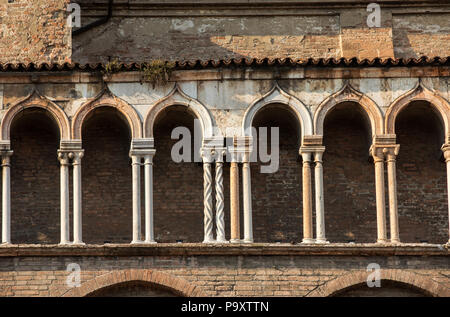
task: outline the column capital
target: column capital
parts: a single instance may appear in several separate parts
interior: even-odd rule
[[[69,153],[69,158],[73,160],[72,161],[74,165],[81,164],[81,160],[84,156],[84,150],[82,149],[78,150],[74,150]]]
[[[70,152],[66,150],[59,150],[57,151],[58,159],[59,160],[61,165],[69,165],[70,157],[69,159],[69,154]]]
[[[446,162],[450,161],[450,143],[448,143],[444,144],[441,148],[442,152],[443,150],[444,157],[446,161]]]
[[[399,154],[400,146],[399,144],[393,144],[384,147],[383,152],[384,152],[386,156],[388,161],[395,160],[396,156]]]
[[[10,159],[13,154],[13,151],[11,150],[2,150],[0,151],[1,157],[1,165],[4,166],[9,166],[10,164]]]

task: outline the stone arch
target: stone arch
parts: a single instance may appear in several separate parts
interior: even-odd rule
[[[60,134],[60,141],[70,139],[70,125],[69,120],[67,116],[63,110],[56,104],[44,96],[40,95],[38,91],[34,89],[31,94],[9,108],[5,114],[1,122],[1,135],[0,139],[3,141],[10,141],[10,131],[11,125],[16,115],[26,108],[31,108],[35,107],[44,109],[49,112],[49,113],[55,121],[58,126]]]
[[[395,122],[398,115],[404,108],[414,101],[425,101],[431,104],[434,109],[438,113],[444,124],[445,138],[447,139],[449,134],[450,110],[450,103],[436,92],[434,92],[425,87],[420,80],[415,87],[410,91],[397,98],[389,107],[386,113],[385,120],[385,130],[386,134],[395,134]],[[446,143],[446,139],[444,143]]]
[[[251,129],[255,115],[265,106],[271,104],[282,104],[288,106],[298,120],[300,127],[302,141],[305,136],[313,134],[313,125],[310,113],[305,105],[299,100],[286,92],[279,87],[278,83],[276,83],[273,88],[262,97],[253,102],[245,112],[242,125],[242,135],[247,136],[251,136]]]
[[[85,103],[78,109],[73,118],[72,127],[72,138],[75,140],[82,140],[82,126],[88,114],[93,110],[99,107],[103,107],[103,106],[116,108],[125,118],[127,120],[131,133],[132,139],[138,139],[142,137],[142,126],[140,118],[135,109],[129,104],[127,102],[116,96],[110,91],[106,85],[105,85],[104,89],[95,97]]]
[[[206,295],[200,287],[193,284],[184,279],[162,272],[145,269],[125,269],[127,270],[114,271],[94,278],[84,283],[79,287],[72,288],[65,292],[61,292],[56,289],[50,292],[50,296],[77,297],[83,297],[101,289],[126,282],[139,281],[146,282],[161,286],[172,291],[180,296],[189,297],[205,297]]]
[[[433,280],[428,276],[419,275],[419,274],[408,271],[395,269],[383,269],[381,272],[381,281],[386,280],[403,283],[414,287],[423,291],[423,292],[435,297],[446,297],[450,296],[450,291],[445,287]],[[309,297],[323,297],[332,296],[338,292],[348,288],[359,284],[366,283],[369,272],[365,271],[359,271],[346,274],[328,282],[308,294]]]
[[[210,138],[214,136],[214,132],[216,128],[216,125],[213,118],[207,108],[197,100],[192,98],[185,94],[177,83],[176,84],[170,93],[150,106],[150,110],[148,112],[144,121],[144,138],[153,138],[155,121],[159,114],[166,108],[175,105],[179,105],[184,106],[191,110],[200,121],[202,129],[203,138]]]
[[[344,102],[354,102],[361,106],[369,118],[371,126],[372,136],[378,135],[382,135],[384,131],[383,124],[383,116],[380,109],[374,101],[364,94],[355,89],[347,82],[341,89],[324,100],[318,107],[314,116],[314,131],[316,135],[323,135],[324,122],[328,112],[337,105]]]

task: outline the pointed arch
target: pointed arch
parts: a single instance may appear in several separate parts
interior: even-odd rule
[[[416,86],[410,91],[397,98],[389,107],[386,113],[385,120],[385,129],[386,134],[395,134],[395,124],[398,114],[407,106],[412,102],[417,101],[425,101],[431,104],[438,113],[443,122],[445,131],[445,137],[448,138],[449,133],[450,111],[450,103],[437,93],[432,91],[423,85],[420,79]]]
[[[188,96],[188,95],[183,92],[177,82],[171,92],[166,96],[151,105],[144,121],[144,138],[153,138],[155,120],[162,111],[169,106],[178,105],[184,106],[191,110],[200,121],[204,138],[209,138],[214,136],[214,130],[217,128],[213,118],[207,108],[197,100]]]
[[[288,106],[289,108],[297,118],[300,125],[302,139],[307,135],[313,135],[313,126],[311,116],[306,106],[298,99],[281,89],[277,82],[272,89],[262,97],[254,101],[245,112],[242,125],[242,135],[246,136],[250,136],[251,132],[251,129],[255,115],[265,106],[271,104],[282,104]]]
[[[0,139],[3,141],[10,141],[10,131],[11,125],[16,115],[25,109],[35,107],[44,109],[48,111],[57,124],[60,132],[60,141],[70,139],[70,125],[68,117],[62,109],[56,104],[46,97],[42,95],[35,89],[29,95],[9,108],[5,114],[1,122],[1,135]]]
[[[351,86],[347,81],[341,89],[324,100],[318,107],[314,116],[314,131],[316,135],[323,135],[324,120],[328,112],[337,105],[344,102],[354,102],[361,106],[362,108],[368,116],[371,126],[372,136],[383,134],[383,116],[381,110],[374,101],[364,94],[358,91]]]
[[[85,103],[78,109],[73,118],[72,127],[72,138],[75,140],[81,140],[82,136],[82,126],[88,114],[93,110],[99,107],[103,107],[104,106],[116,108],[119,112],[123,114],[127,121],[131,131],[132,139],[137,139],[142,137],[142,126],[140,118],[137,112],[132,106],[122,99],[113,94],[105,84],[105,86],[102,91],[95,97]]]

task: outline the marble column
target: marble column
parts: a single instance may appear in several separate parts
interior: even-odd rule
[[[315,151],[314,155],[315,169],[315,194],[316,216],[316,238],[315,243],[327,243],[325,232],[325,218],[324,213],[323,180],[323,161],[322,163],[323,150]]]
[[[239,212],[240,214],[239,205],[239,166],[236,157],[236,155],[232,155],[232,160],[230,166],[230,211],[231,225],[230,223],[231,231],[231,238],[230,242],[235,243],[240,242],[240,221]]]
[[[220,243],[227,242],[225,236],[224,206],[224,198],[223,175],[223,157],[225,154],[225,149],[216,149],[216,155],[215,178],[216,204],[216,241]]]
[[[131,155],[132,163],[132,243],[133,244],[142,242],[141,237],[141,206],[140,183],[141,155]]]
[[[60,162],[60,244],[70,244],[69,219],[69,157],[69,153],[64,151],[58,151],[58,158]]]
[[[450,144],[444,144],[442,147],[442,149],[446,163],[447,177],[447,188],[448,204],[448,208],[449,228],[449,238],[448,243],[450,246]]]
[[[213,160],[212,155],[213,157],[214,153],[212,149],[202,149],[203,168],[204,184],[204,238],[203,243],[210,243],[214,242],[213,233],[213,217],[212,192],[212,178],[211,165]]]
[[[387,148],[387,154],[386,152],[387,160],[388,177],[389,203],[389,209],[390,231],[390,239],[391,243],[400,243],[399,232],[398,214],[397,193],[396,170],[396,157],[399,151],[399,145],[395,145],[397,146]]]
[[[73,232],[73,244],[84,244],[82,240],[82,188],[81,165],[81,161],[84,155],[83,149],[78,151],[74,151],[69,154],[72,159],[73,169]]]
[[[303,182],[302,188],[303,194],[303,238],[302,243],[314,243],[313,235],[312,214],[312,201],[311,178],[311,158],[312,154],[308,152],[301,153],[303,161],[303,178],[302,176]]]
[[[374,160],[375,170],[376,203],[377,225],[377,243],[387,243],[386,226],[385,196],[384,166],[384,153],[382,147],[376,147],[370,150]]]
[[[10,177],[10,158],[14,151],[2,151],[1,156],[2,154],[2,244],[11,244],[11,212]]]
[[[243,192],[243,200],[244,222],[244,238],[243,243],[252,243],[253,241],[252,213],[252,198],[251,183],[250,158],[250,153],[245,153],[243,160],[242,170]]]
[[[145,243],[156,243],[154,239],[154,231],[153,208],[153,158],[156,150],[152,150],[150,154],[144,155],[144,162],[145,184]]]

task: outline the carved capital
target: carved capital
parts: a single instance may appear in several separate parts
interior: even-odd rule
[[[13,153],[13,151],[11,150],[7,151],[1,151],[1,162],[2,166],[10,166],[10,159]]]
[[[384,162],[385,154],[386,152],[384,147],[382,146],[380,146],[372,145],[369,151],[371,156],[373,157],[375,163],[380,162]]]
[[[84,156],[84,150],[79,150],[75,151],[71,151],[69,154],[69,158],[73,160],[72,161],[73,165],[80,165],[81,163],[81,161]]]
[[[63,166],[65,165],[69,165],[70,159],[69,155],[71,152],[63,150],[58,150],[58,160],[59,160],[61,165]]]
[[[441,147],[442,152],[443,150],[444,157],[447,163],[448,162],[450,161],[450,143],[447,143],[445,144]]]

